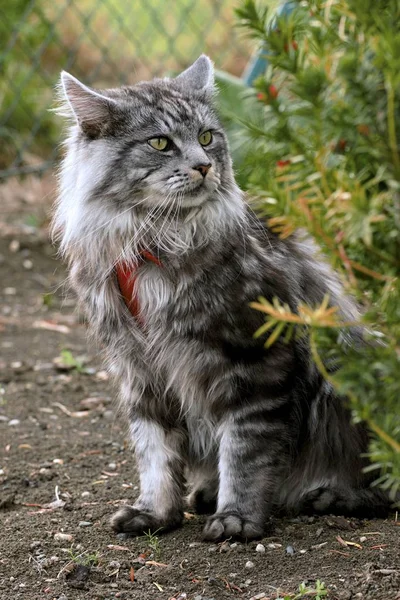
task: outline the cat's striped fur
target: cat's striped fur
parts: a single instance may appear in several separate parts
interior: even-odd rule
[[[319,304],[327,293],[346,321],[358,318],[355,304],[345,296],[337,278],[309,241],[295,237],[282,241],[252,214],[235,182],[225,136],[212,105],[213,78],[211,61],[203,56],[178,78],[155,80],[131,87],[100,91],[91,90],[67,74],[62,75],[63,110],[73,119],[61,173],[61,190],[54,221],[62,249],[70,264],[71,281],[86,314],[90,330],[103,345],[107,363],[120,391],[121,405],[132,435],[140,476],[141,492],[133,505],[122,508],[111,520],[116,531],[139,534],[150,529],[175,527],[181,523],[187,482],[190,486],[190,502],[200,510],[216,503],[216,511],[206,522],[204,538],[216,539],[234,535],[250,538],[262,535],[267,517],[276,509],[334,511],[372,516],[388,509],[385,496],[368,488],[361,471],[367,436],[361,426],[351,426],[347,411],[313,364],[306,340],[279,341],[267,350],[252,336],[264,319],[248,304],[259,296],[277,297],[295,311],[299,302]],[[119,290],[114,267],[121,261],[132,266],[140,309],[140,322],[131,315]],[[172,141],[165,152],[150,147],[148,139],[166,135]],[[147,248],[161,260],[162,266],[140,259],[140,251]],[[213,141],[206,147],[200,146],[198,135],[212,130]]]

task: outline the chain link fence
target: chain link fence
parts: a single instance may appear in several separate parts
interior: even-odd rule
[[[53,165],[57,152],[60,124],[49,109],[54,105],[54,88],[61,69],[67,70],[88,84],[103,87],[134,83],[139,80],[175,71],[186,66],[204,51],[212,56],[218,68],[240,75],[249,58],[249,47],[234,26],[234,0],[0,0],[0,140],[0,180],[10,176],[44,171]]]

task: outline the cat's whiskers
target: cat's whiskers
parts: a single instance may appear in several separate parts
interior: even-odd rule
[[[162,203],[157,205],[147,214],[139,227],[130,239],[127,245],[125,245],[117,259],[118,263],[122,255],[126,257],[126,261],[130,258],[129,253],[130,249],[135,246],[134,255],[139,256],[140,251],[144,249],[153,250],[152,246],[154,245],[158,246],[164,226],[168,223],[170,215],[174,207],[174,195],[170,192],[164,199]],[[154,232],[151,230],[156,228],[156,223],[164,213],[165,209],[169,204],[169,207],[166,215],[160,227]],[[143,242],[144,238],[148,233],[148,239],[144,244]],[[137,235],[141,232],[141,236]]]
[[[143,247],[140,245],[147,247],[147,244],[142,244],[143,238],[149,230],[149,225],[154,217],[154,222],[157,221],[162,214],[163,210],[163,205],[156,205],[146,216],[138,228],[134,233],[126,245],[124,245],[121,251],[106,274],[105,280],[108,277],[118,263],[122,261],[129,263],[136,261],[131,258],[137,259]],[[133,247],[134,249],[133,253],[129,252]],[[142,232],[141,236],[137,235]]]
[[[162,244],[162,236],[164,227],[166,227],[166,233],[168,230],[168,226],[171,227],[174,221],[173,212],[176,206],[175,201],[178,197],[176,195],[171,193],[170,195],[172,199],[169,209],[161,226],[161,227],[157,233],[155,240],[157,245],[161,248]]]
[[[173,229],[172,227],[166,236],[165,234],[162,244],[165,250],[174,254],[186,252],[193,247],[195,230],[191,235],[184,231],[188,227],[186,223],[181,224],[177,218],[181,210],[185,194],[182,190],[176,197],[177,201],[176,205],[176,209],[172,225],[176,225]],[[181,235],[185,232],[185,236]]]
[[[243,242],[243,260],[241,261],[241,265],[240,269],[235,278],[235,282],[238,279],[241,274],[242,273],[246,258],[247,248],[247,241],[245,232],[244,227],[244,225],[240,219],[239,220],[238,218],[237,223]],[[218,194],[221,199],[223,199],[223,193],[218,190],[217,194]]]
[[[151,215],[151,211],[146,217],[134,234],[129,240],[127,244],[123,245],[121,250],[117,256],[117,257],[113,259],[112,263],[105,272],[101,280],[102,284],[106,281],[111,274],[118,263],[123,262],[130,263],[134,263],[138,256],[138,252],[129,252],[130,248],[132,247],[138,232],[142,228],[144,227],[147,220]]]
[[[254,212],[251,207],[249,203],[247,206],[249,214],[249,216],[253,223],[257,224],[258,226],[259,221],[257,216],[255,212]],[[267,229],[265,227],[261,232],[263,236],[267,242],[271,250],[273,250],[273,247],[270,240]]]
[[[133,254],[136,258],[144,248],[150,250],[152,245],[157,242],[157,238],[165,223],[173,207],[173,203],[172,202],[161,228],[157,231],[156,235],[152,234],[152,230],[163,213],[169,202],[171,194],[168,194],[162,203],[157,205],[151,210],[147,214],[128,242],[123,248],[111,267],[111,271],[122,258],[127,262],[132,262],[131,249],[134,248]],[[148,239],[144,244],[143,241],[146,235],[148,235]]]

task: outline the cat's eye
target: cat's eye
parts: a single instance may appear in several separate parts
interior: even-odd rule
[[[153,148],[157,150],[162,151],[168,149],[169,145],[170,145],[170,141],[168,138],[164,137],[156,137],[148,140],[148,144]]]
[[[198,138],[199,142],[202,146],[207,146],[211,143],[213,138],[212,133],[212,132],[208,130],[200,134]]]

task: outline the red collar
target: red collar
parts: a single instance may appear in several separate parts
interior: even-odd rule
[[[152,262],[158,266],[162,264],[159,259],[150,252],[146,250],[140,251],[140,262],[133,266],[126,263],[117,263],[115,270],[120,291],[128,308],[137,321],[141,322],[140,313],[140,308],[135,290],[135,286],[137,277],[137,269],[146,261]]]

